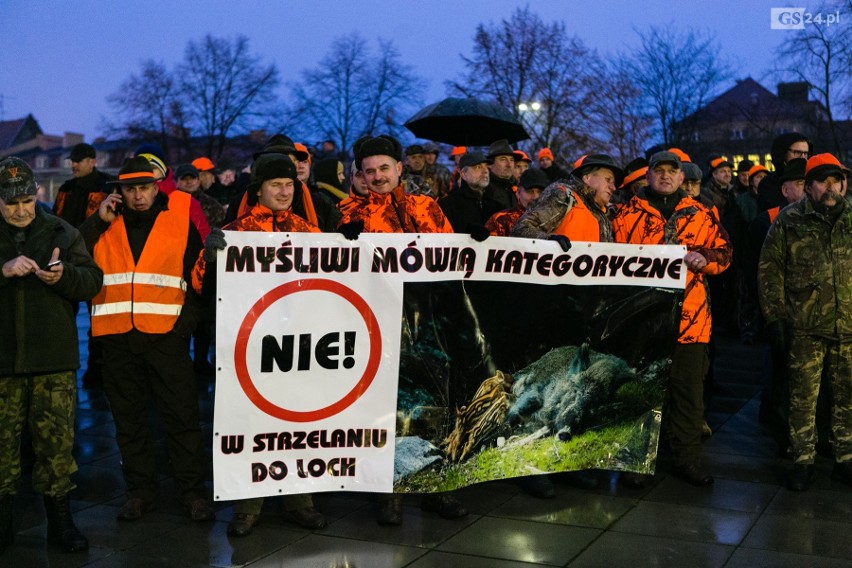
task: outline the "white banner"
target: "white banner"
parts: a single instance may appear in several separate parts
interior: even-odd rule
[[[403,292],[404,282],[475,280],[546,284],[651,286],[684,289],[686,277],[683,246],[645,246],[578,242],[565,254],[556,242],[492,237],[478,244],[465,235],[365,234],[351,242],[336,234],[226,232],[227,248],[218,255],[216,394],[214,420],[214,496],[219,501],[274,495],[338,490],[392,492]]]

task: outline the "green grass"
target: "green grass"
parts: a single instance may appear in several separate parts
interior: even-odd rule
[[[651,471],[656,448],[656,437],[658,425],[650,431],[640,422],[633,421],[588,431],[565,442],[560,441],[552,436],[510,449],[491,447],[481,451],[463,463],[446,465],[438,469],[419,472],[399,482],[393,489],[397,492],[426,492],[447,491],[468,485],[496,479],[534,474],[538,471],[550,472],[589,469],[624,469],[646,473]]]

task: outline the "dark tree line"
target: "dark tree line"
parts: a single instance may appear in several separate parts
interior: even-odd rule
[[[608,152],[624,164],[653,144],[688,146],[697,139],[688,118],[731,85],[734,75],[713,32],[667,26],[636,29],[640,44],[630,52],[601,55],[569,32],[571,21],[547,21],[525,6],[496,23],[481,23],[475,29],[471,53],[461,55],[464,71],[445,83],[448,96],[470,96],[498,102],[523,123],[531,138],[519,145],[530,153],[548,145],[565,163],[589,152]],[[402,60],[393,42],[379,39],[373,45],[357,32],[336,38],[316,68],[302,70],[300,79],[281,93],[278,68],[250,51],[247,37],[217,38],[210,35],[188,43],[182,61],[170,69],[162,62],[147,60],[108,99],[116,117],[106,125],[109,134],[158,142],[166,149],[176,144],[188,151],[190,140],[203,140],[204,150],[215,159],[221,156],[230,138],[257,130],[285,132],[300,140],[333,140],[344,150],[363,134],[389,133],[410,138],[402,124],[424,104],[426,82]],[[780,50],[772,76],[779,80],[805,81],[824,112],[818,114],[827,121],[837,151],[842,144],[836,123],[852,115],[852,37],[843,26],[810,26],[789,35]],[[822,12],[838,10],[852,18],[852,0],[834,1],[819,7]]]

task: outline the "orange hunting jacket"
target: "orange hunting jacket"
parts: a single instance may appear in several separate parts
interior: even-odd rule
[[[699,272],[688,270],[681,318],[679,343],[709,343],[712,322],[707,281],[705,275],[716,275],[728,268],[732,259],[732,247],[726,232],[714,219],[708,209],[693,199],[683,196],[668,221],[646,200],[643,189],[615,214],[612,224],[616,242],[639,244],[683,244],[688,250],[700,253],[707,259],[707,265]]]
[[[340,208],[342,215],[339,225],[359,220],[364,222],[364,232],[383,233],[453,233],[453,228],[434,199],[426,196],[406,194],[400,184],[392,192],[385,194],[370,192],[367,197],[350,198],[341,202]]]
[[[256,204],[245,214],[221,228],[225,231],[293,232],[307,232],[316,233],[320,232],[319,228],[303,219],[290,210],[274,212],[262,205]],[[201,296],[206,270],[206,262],[203,257],[203,249],[197,259],[192,272],[192,284],[195,291]]]

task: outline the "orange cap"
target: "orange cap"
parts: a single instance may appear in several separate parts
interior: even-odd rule
[[[301,161],[305,161],[311,162],[311,156],[309,151],[306,145],[302,144],[303,143],[294,142],[294,146],[297,151],[306,153],[308,157],[304,160]]]
[[[618,187],[623,189],[638,179],[643,178],[647,173],[649,167],[646,166],[634,171],[624,178],[623,183]]]
[[[575,169],[579,168],[582,164],[584,160],[588,155],[584,154],[573,163],[573,168]]]
[[[549,148],[543,148],[538,152],[537,157],[537,159],[541,160],[543,158],[547,158],[551,160],[554,160],[554,156],[552,152]]]
[[[199,157],[191,162],[194,167],[200,172],[205,171],[211,171],[215,169],[213,162],[207,157]]]
[[[674,147],[668,149],[668,151],[677,155],[681,162],[691,162],[691,157],[681,149]]]
[[[753,166],[748,170],[748,177],[750,178],[757,173],[758,173],[762,171],[764,172],[768,172],[767,168],[759,164],[757,164]]]
[[[817,176],[821,174],[830,175],[831,173],[838,172],[843,176],[843,167],[835,156],[829,153],[813,155],[807,162],[805,170],[806,180],[811,179],[818,179]]]
[[[725,166],[729,167],[733,169],[733,165],[723,156],[714,159],[710,162],[711,170],[714,170],[720,167],[725,167]]]
[[[460,156],[458,155],[463,155],[467,152],[467,148],[464,146],[457,146],[452,149],[452,150],[450,154],[451,157]]]
[[[525,161],[529,163],[533,162],[532,161],[525,152],[524,152],[520,150],[516,150],[513,152],[515,159],[515,161]]]

